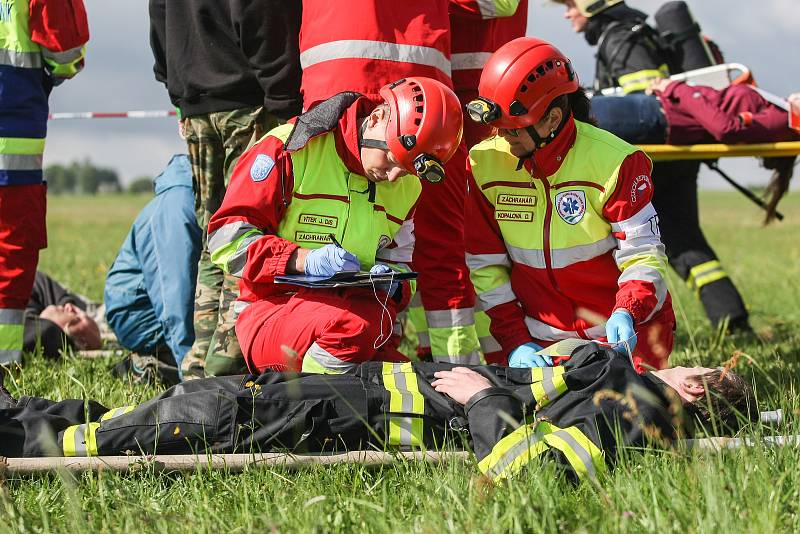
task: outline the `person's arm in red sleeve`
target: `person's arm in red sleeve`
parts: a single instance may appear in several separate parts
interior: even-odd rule
[[[506,355],[524,343],[533,341],[524,321],[524,314],[510,283],[511,263],[500,229],[494,217],[494,208],[476,183],[470,169],[468,169],[469,189],[466,211],[466,220],[470,222],[466,226],[466,258],[480,307],[490,319],[490,332],[500,345]]]
[[[29,24],[31,39],[42,47],[42,55],[53,77],[57,82],[73,77],[84,67],[85,46],[89,39],[88,22],[83,0],[30,0],[29,9]]]
[[[468,18],[479,19],[490,19],[515,15],[521,0],[450,0],[449,5],[449,11],[451,15]]]
[[[291,198],[293,187],[293,171],[289,155],[284,152],[282,140],[268,135],[244,153],[235,167],[221,207],[210,219],[208,231],[208,246],[213,262],[227,272],[251,282],[261,283],[272,282],[275,276],[297,271],[293,267],[297,245],[276,235],[279,224]]]
[[[613,234],[617,241],[617,249],[613,254],[621,272],[618,282],[618,290],[614,309],[625,309],[631,313],[635,324],[645,322],[661,308],[667,297],[666,268],[666,257],[660,237],[657,214],[651,202],[653,191],[650,160],[644,153],[639,151],[627,157],[621,165],[616,187],[606,202],[603,211],[604,216],[611,225]]]

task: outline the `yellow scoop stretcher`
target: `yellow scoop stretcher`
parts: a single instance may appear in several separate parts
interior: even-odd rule
[[[800,141],[787,142],[766,143],[754,144],[738,144],[734,145],[720,144],[675,145],[655,144],[639,145],[638,147],[650,156],[653,161],[692,160],[707,160],[728,157],[780,157],[800,155]]]

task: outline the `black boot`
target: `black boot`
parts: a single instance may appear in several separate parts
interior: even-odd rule
[[[6,371],[4,367],[0,366],[0,409],[12,408],[17,406],[17,401],[4,386],[4,382]]]

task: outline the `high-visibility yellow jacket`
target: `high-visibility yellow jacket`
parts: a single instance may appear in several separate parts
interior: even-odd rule
[[[496,136],[472,148],[469,162],[474,180],[468,208],[467,259],[480,306],[490,318],[490,331],[505,354],[528,341],[547,342],[570,338],[600,339],[606,335],[603,323],[617,307],[629,310],[638,326],[651,321],[674,322],[665,277],[665,254],[659,237],[656,213],[651,203],[650,160],[641,152],[608,132],[571,119],[554,142],[535,152],[535,157],[519,168],[519,160],[510,153],[508,143]]]

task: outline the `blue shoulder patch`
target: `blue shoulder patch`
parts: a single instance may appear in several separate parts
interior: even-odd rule
[[[258,182],[265,180],[274,167],[276,162],[269,156],[264,154],[259,154],[251,165],[250,174],[253,181]]]

